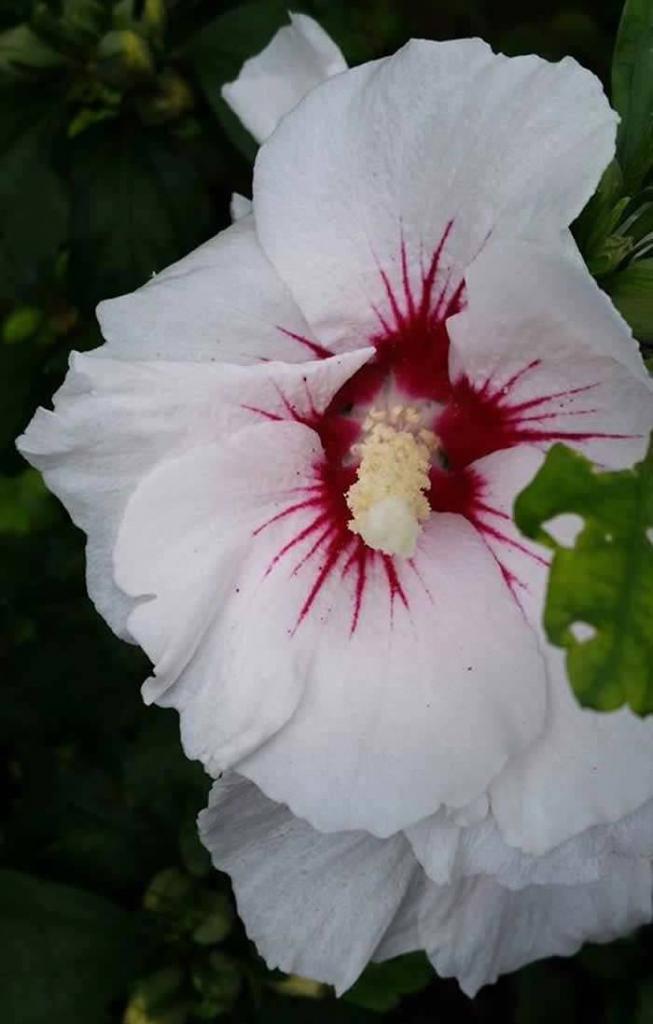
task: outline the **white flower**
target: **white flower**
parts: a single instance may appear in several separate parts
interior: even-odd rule
[[[215,775],[234,769],[213,791],[224,829],[208,811],[202,826],[217,863],[232,873],[245,922],[269,961],[347,987],[368,958],[424,946],[441,973],[458,975],[468,991],[521,962],[623,932],[651,916],[652,724],[623,710],[606,716],[580,710],[570,693],[560,653],[548,646],[540,628],[547,564],[543,553],[518,537],[511,505],[553,441],[564,439],[607,466],[629,466],[643,453],[652,418],[649,382],[631,334],[582,266],[568,230],[613,153],[615,119],[595,78],[573,62],[496,56],[478,39],[446,43],[412,42],[393,57],[338,74],[313,89],[280,123],[257,155],[252,214],[237,205],[238,223],[135,292],[99,306],[106,346],[75,357],[52,412],[40,410],[18,445],[88,534],[88,591],[115,631],[141,645],[155,664],[144,698],[179,709],[184,749]],[[264,136],[280,116],[314,83],[305,65],[284,91],[272,90],[257,58],[245,65],[246,89],[231,84],[242,114]],[[273,45],[261,66],[278,68]]]

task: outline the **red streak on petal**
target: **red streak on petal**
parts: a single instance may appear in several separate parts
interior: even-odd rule
[[[514,539],[485,520],[484,515],[495,516],[506,522],[512,521],[508,514],[487,504],[483,499],[487,484],[480,472],[473,467],[468,466],[458,470],[448,471],[436,467],[430,473],[431,485],[429,500],[434,511],[454,513],[464,516],[486,541],[490,540],[517,551],[544,566],[549,566],[549,561],[520,541]],[[504,564],[492,545],[487,545],[513,595],[518,600],[516,588],[526,589],[526,585],[510,570]]]
[[[265,576],[269,575],[273,568],[283,557],[287,553],[303,540],[312,535],[328,520],[328,513],[323,512],[315,518],[312,522],[293,537],[279,550],[270,563],[266,571]],[[317,546],[322,541],[318,540]],[[298,571],[295,568],[294,572]]]
[[[308,614],[330,575],[337,565],[348,543],[343,542],[343,537],[339,533],[327,543],[323,562],[318,571],[312,587],[301,608],[294,628],[293,633],[298,629]]]
[[[450,284],[451,271],[443,266],[442,260],[445,246],[454,224],[450,221],[426,268],[422,267],[416,295],[411,282],[406,244],[402,239],[400,251],[401,285],[400,294],[395,293],[387,270],[379,270],[389,308],[383,312],[375,309],[382,330],[371,339],[377,351],[376,362],[386,379],[391,373],[397,384],[409,397],[444,401],[451,391],[448,372],[449,340],[445,320],[461,310],[464,304],[464,282],[460,281],[452,291]]]
[[[335,354],[324,346],[304,336],[279,326],[276,328],[287,337],[297,342],[308,349],[316,359],[327,359]]]
[[[355,571],[356,576],[353,613],[350,628],[350,636],[354,633],[358,625],[363,599],[367,577],[367,568],[370,555],[370,551],[359,537],[352,535],[353,545],[353,550],[343,569],[343,577],[347,575],[352,567]]]
[[[283,417],[279,415],[258,407],[242,404],[241,408],[261,416],[270,421],[274,421],[278,422],[283,420]]]
[[[464,375],[453,383],[450,400],[436,419],[433,428],[440,439],[449,464],[454,469],[460,469],[493,452],[510,448],[522,444],[542,444],[559,440],[579,443],[600,439],[626,439],[628,435],[591,431],[582,432],[550,427],[530,427],[528,423],[544,423],[559,417],[590,414],[591,409],[567,409],[566,404],[578,396],[598,386],[598,382],[562,391],[545,394],[520,402],[511,401],[511,390],[519,379],[539,365],[538,361],[529,364],[498,389],[492,391],[487,381],[478,388]],[[524,416],[523,413],[545,405],[557,401],[561,407],[556,411],[543,409],[541,414]]]
[[[317,506],[321,503],[321,497],[314,497],[301,502],[296,503],[281,511],[263,523],[253,531],[253,536],[257,536],[265,529],[274,523],[278,522],[298,511]]]
[[[388,555],[382,552],[381,557],[387,580],[390,592],[391,604],[391,608],[393,608],[395,599],[399,599],[406,609],[408,608],[408,601],[399,579],[394,559]]]

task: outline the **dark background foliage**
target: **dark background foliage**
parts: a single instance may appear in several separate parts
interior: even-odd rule
[[[200,769],[181,755],[175,714],[142,706],[138,687],[149,669],[142,654],[115,639],[90,606],[84,587],[83,538],[16,453],[12,444],[39,402],[46,403],[63,376],[69,351],[94,347],[100,341],[92,310],[97,300],[131,289],[227,224],[231,190],[249,193],[253,144],[218,97],[221,83],[235,76],[243,59],[262,47],[285,17],[284,4],[269,0],[240,5],[219,0],[59,0],[6,0],[0,8],[0,521],[0,651],[2,656],[1,783],[6,811],[0,835],[0,1021],[4,1024],[182,1024],[200,1021],[267,1022],[454,1022],[645,1024],[653,1021],[652,936],[648,932],[608,947],[588,947],[572,960],[553,960],[529,967],[468,1001],[453,982],[437,981],[421,956],[370,969],[343,1001],[335,1002],[327,988],[265,970],[234,914],[227,879],[212,872],[194,834],[194,817],[206,800],[207,783]],[[392,51],[411,36],[442,38],[478,34],[507,53],[536,52],[553,59],[570,52],[608,81],[621,0],[402,0],[309,0],[296,6],[320,19],[353,63]],[[578,228],[594,272],[628,304],[633,292],[622,235],[599,227],[597,213]],[[627,168],[630,193],[643,185],[635,154]],[[639,308],[643,342],[651,321]]]

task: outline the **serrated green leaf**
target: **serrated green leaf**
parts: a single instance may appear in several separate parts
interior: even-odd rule
[[[187,154],[164,133],[157,130],[144,130],[135,124],[107,122],[88,129],[73,142],[73,195],[71,275],[78,302],[89,308],[99,300],[133,290],[207,238],[211,231],[211,206],[206,189]]]
[[[616,42],[612,71],[612,101],[621,117],[618,135],[618,157],[623,171],[627,188],[631,193],[637,190],[653,164],[653,0],[626,0]]]
[[[627,703],[640,715],[653,711],[653,488],[653,443],[643,461],[630,470],[602,473],[581,455],[562,445],[554,445],[532,483],[516,498],[515,521],[525,535],[548,545],[554,550],[543,622],[550,642],[567,650],[566,664],[570,681],[581,703],[608,711]],[[557,543],[546,529],[546,524],[557,516],[570,513],[582,517],[585,525],[570,548]]]
[[[57,885],[14,871],[0,871],[0,1020],[13,1024],[43,1024],[48,1021],[70,1024],[109,1024],[108,1006],[111,1000],[122,996],[140,963],[138,936],[133,917],[92,893],[67,886]]]
[[[380,1012],[386,1012],[398,1006],[403,995],[417,992],[426,987],[434,977],[433,970],[423,953],[410,953],[382,963],[369,965],[355,984],[343,997],[347,1001],[363,1008]]]
[[[631,328],[635,336],[642,342],[653,342],[653,258],[635,261],[609,278],[604,285],[617,308]]]

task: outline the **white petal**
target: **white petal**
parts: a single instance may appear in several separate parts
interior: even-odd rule
[[[414,40],[391,58],[367,64],[328,81],[312,92],[284,121],[260,150],[255,167],[254,190],[258,233],[264,248],[315,330],[329,346],[350,347],[379,329],[376,311],[388,311],[388,297],[381,270],[394,290],[402,290],[402,243],[407,256],[408,276],[414,281],[451,226],[440,268],[456,282],[491,234],[556,238],[584,206],[613,152],[616,120],[596,78],[569,59],[553,65],[533,56],[510,58],[495,54],[478,39],[440,43]]]
[[[221,92],[223,98],[258,142],[265,140],[274,130],[283,116],[289,111],[314,87],[333,75],[346,70],[347,65],[339,48],[315,20],[306,15],[290,13],[291,25],[280,28],[263,51],[245,62],[236,80],[223,86]]]
[[[209,808],[199,815],[200,835],[216,867],[231,874],[239,911],[249,935],[255,942],[268,965],[334,984],[339,995],[354,982],[397,917],[414,874],[420,872],[405,840],[399,835],[383,842],[359,831],[323,835],[289,813],[288,809],[265,798],[252,784],[235,776],[227,776],[213,786]]]
[[[484,479],[483,507],[478,519],[482,535],[511,582],[515,597],[533,628],[540,631],[546,659],[550,695],[545,729],[532,748],[512,761],[491,788],[492,809],[506,843],[539,856],[594,825],[615,822],[639,808],[653,796],[653,718],[641,719],[625,708],[608,714],[580,708],[573,696],[565,672],[563,652],[545,642],[542,621],[547,574],[544,550],[521,537],[510,517],[514,498],[533,477],[541,459],[541,453],[524,446],[512,450],[495,453],[476,463],[474,468]]]
[[[629,466],[642,454],[653,419],[650,386],[629,332],[585,272],[556,255],[514,243],[490,246],[468,273],[468,308],[450,321],[452,378],[460,392],[458,407],[474,407],[470,395],[495,397],[507,413],[505,422],[512,445],[474,462],[471,469],[483,483],[473,519],[510,582],[515,597],[533,627],[541,632],[549,553],[520,537],[512,519],[513,501],[538,470],[545,449],[559,438],[611,467]],[[615,822],[653,797],[653,722],[639,719],[627,710],[605,715],[579,708],[569,689],[561,652],[545,643],[551,695],[546,729],[532,749],[512,762],[492,787],[492,808],[506,842],[527,852],[540,855],[597,824]],[[457,424],[455,416],[442,430],[444,446],[464,445],[463,420],[470,435],[468,411]],[[483,413],[475,437],[495,431],[494,421]]]
[[[419,931],[419,915],[429,883],[422,870],[417,865],[403,899],[395,916],[389,925],[385,934],[375,950],[372,959],[376,962],[380,962],[421,949],[421,939]],[[394,836],[389,841],[394,841]]]
[[[461,517],[434,515],[421,535],[415,564],[395,560],[396,588],[382,558],[367,561],[363,577],[343,575],[344,558],[334,569],[292,642],[274,642],[280,674],[292,671],[295,645],[312,653],[300,706],[282,731],[240,764],[237,770],[252,779],[271,798],[288,804],[294,812],[324,831],[362,827],[376,835],[388,835],[434,811],[443,802],[459,807],[478,797],[515,752],[531,744],[543,725],[546,683],[538,646],[483,542]],[[277,570],[279,590],[300,582],[308,593],[316,569],[310,562],[302,564],[302,548],[297,548],[297,558]],[[361,582],[364,588],[353,630],[352,615]]]
[[[311,363],[304,369],[269,364],[255,368],[215,366],[191,368],[212,393],[214,409],[208,411],[204,437],[180,454],[161,459],[139,483],[127,501],[113,551],[115,582],[131,597],[142,599],[128,619],[128,629],[155,664],[155,677],[146,684],[144,697],[182,710],[182,738],[188,755],[220,769],[264,740],[285,721],[296,705],[311,652],[289,643],[288,626],[297,615],[294,589],[271,591],[266,582],[267,571],[287,539],[289,525],[285,510],[296,505],[304,484],[313,478],[315,462],[322,456],[318,435],[298,421],[279,422],[275,413],[284,403],[284,385],[295,375],[303,389],[292,394],[297,417],[308,407],[319,411],[366,357],[363,353]],[[233,407],[234,399],[247,401],[252,379],[258,381],[254,393],[272,410],[254,426],[244,425],[258,419],[256,409]],[[287,671],[279,671],[277,649],[288,653]],[[257,535],[257,527],[270,520],[270,528]],[[198,402],[190,405],[195,415],[202,412]],[[167,364],[152,364],[157,371]]]
[[[90,595],[102,615],[119,635],[131,640],[126,621],[133,603],[113,581],[112,551],[127,501],[136,486],[160,461],[213,442],[248,424],[265,421],[261,415],[249,407],[262,403],[269,414],[288,415],[283,403],[285,394],[292,394],[299,414],[308,412],[307,401],[321,409],[334,392],[369,356],[364,350],[348,357],[317,361],[293,368],[271,363],[246,368],[218,363],[138,362],[105,358],[107,347],[92,354],[72,354],[69,374],[54,398],[54,412],[40,409],[16,445],[31,464],[42,471],[49,488],[61,499],[75,523],[87,533],[87,583]]]
[[[577,885],[596,881],[611,871],[621,856],[652,858],[653,852],[653,800],[613,825],[600,825],[589,828],[539,857],[506,844],[491,812],[483,821],[467,827],[458,827],[443,810],[405,831],[418,859],[430,879],[438,885],[446,885],[472,876],[485,875],[492,877],[505,889],[520,889],[534,885]]]
[[[571,955],[586,941],[609,941],[651,920],[653,804],[610,829],[596,829],[594,846],[585,840],[544,859],[523,858],[521,864],[505,852],[498,855],[497,839],[473,825],[460,871],[451,884],[439,885],[425,877],[401,834],[382,841],[360,832],[320,833],[238,776],[229,774],[214,785],[209,808],[199,816],[200,834],[217,867],[232,875],[238,906],[248,931],[270,966],[306,974],[346,990],[370,958],[381,960],[423,947],[442,977],[455,976],[467,994],[526,963],[551,955]],[[488,873],[496,865],[501,870],[497,878]],[[590,861],[589,871],[582,862],[586,855]]]
[[[289,293],[264,255],[257,240],[253,218],[245,217],[163,271],[135,292],[101,302],[96,312],[108,345],[99,351],[102,357],[133,359],[163,359],[205,362],[217,360],[236,363],[253,363],[267,358],[296,362],[310,357],[311,350],[290,336],[310,338],[310,331]]]
[[[573,955],[585,941],[607,942],[651,920],[651,895],[652,877],[650,861],[622,858],[605,877],[594,883],[573,886],[537,885],[515,891],[505,889],[490,877],[477,876],[450,887],[432,886],[423,906],[420,921],[420,932],[429,957],[441,976],[457,978],[464,992],[472,997],[483,985],[495,981],[498,976],[532,961],[555,955]]]
[[[492,809],[505,841],[530,853],[542,854],[593,825],[613,823],[636,811],[653,797],[653,720],[640,718],[626,708],[610,713],[597,712],[579,707],[571,693],[565,674],[562,652],[550,648],[547,658],[551,682],[548,723],[544,733],[531,750],[510,764],[491,788]]]
[[[382,841],[361,832],[320,833],[239,777],[231,773],[214,784],[208,809],[199,816],[200,833],[216,867],[231,874],[241,917],[269,966],[301,973],[335,985],[340,993],[352,983],[369,959],[382,960],[416,948],[425,948],[437,971],[444,977],[454,976],[469,996],[501,974],[543,957],[573,954],[585,941],[610,941],[651,920],[652,875],[650,857],[653,841],[653,803],[641,814],[603,833],[609,836],[610,855],[600,860],[601,873],[591,876],[582,870],[580,846],[570,855],[565,868],[561,852],[557,858],[560,871],[556,878],[551,857],[545,858],[548,870],[539,870],[535,860],[530,882],[523,876],[523,885],[509,887],[483,871],[495,857],[476,859],[470,843],[469,875],[449,885],[437,885],[425,878],[401,834]]]
[[[253,209],[253,204],[251,200],[241,194],[234,192],[231,199],[230,206],[230,213],[232,222],[238,221],[252,213]]]
[[[524,373],[519,382],[518,398],[525,400],[545,391],[548,382],[553,392],[589,382],[602,366],[606,372],[602,375],[610,389],[601,391],[600,412],[614,418],[622,402],[616,388],[627,386],[627,370],[640,385],[638,392],[633,382],[633,394],[639,393],[641,406],[650,400],[650,381],[631,331],[584,266],[555,248],[514,241],[491,241],[466,272],[466,304],[464,310],[448,320],[447,327],[451,340],[450,373],[453,380],[464,373],[474,385],[496,378],[498,384],[538,360],[537,373]],[[559,409],[572,411],[573,403],[560,401]],[[604,430],[616,429],[617,422],[605,425]],[[584,382],[579,379],[579,374],[590,378]],[[608,359],[618,364],[611,368]],[[576,429],[584,429],[584,421]]]
[[[166,364],[135,364],[73,353],[66,381],[54,397],[54,411],[39,409],[24,434],[16,441],[20,451],[30,463],[41,471],[49,488],[62,501],[75,523],[87,533],[87,586],[93,602],[115,632],[126,639],[131,639],[126,623],[133,603],[115,584],[113,577],[112,551],[127,498],[139,481],[164,455],[185,450],[193,443],[206,443],[213,435],[215,389],[198,365],[173,364],[171,373]]]
[[[261,743],[287,720],[294,711],[305,682],[301,671],[280,673],[266,641],[268,628],[258,595],[265,568],[276,552],[262,542],[257,547],[260,561],[247,558],[257,521],[276,515],[285,505],[298,477],[310,474],[311,464],[319,454],[319,441],[313,432],[298,424],[260,425],[241,431],[222,444],[198,448],[180,458],[165,460],[146,477],[129,500],[114,552],[115,576],[119,585],[132,596],[144,598],[128,619],[129,630],[155,664],[155,675],[144,687],[145,700],[182,708],[182,741],[187,755],[211,764],[226,764]]]

